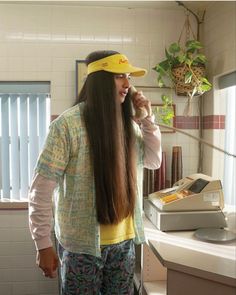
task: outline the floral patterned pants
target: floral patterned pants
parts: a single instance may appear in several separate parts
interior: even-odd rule
[[[100,295],[129,295],[133,294],[133,279],[135,263],[135,249],[133,240],[129,240],[112,245],[101,246],[101,258],[90,255],[73,253],[66,250],[59,244],[59,254],[61,265],[61,270],[60,274],[61,278],[61,295],[93,295],[91,294]]]

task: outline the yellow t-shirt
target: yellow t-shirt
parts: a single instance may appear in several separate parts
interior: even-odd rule
[[[129,216],[119,223],[115,225],[100,225],[100,244],[103,245],[107,245],[119,243],[126,240],[134,238],[135,236],[133,221],[133,217]]]

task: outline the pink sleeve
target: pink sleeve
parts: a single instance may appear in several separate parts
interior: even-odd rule
[[[154,116],[151,116],[147,117],[141,121],[141,130],[143,135],[144,143],[144,167],[150,169],[157,169],[160,167],[162,159],[161,137],[161,133],[159,128],[154,122]]]
[[[38,174],[37,173],[32,182],[29,194],[29,225],[31,234],[36,246],[37,251],[38,250],[50,247],[52,246],[51,236],[52,220],[53,216],[52,211],[52,196],[54,189],[57,185],[56,181],[50,180]]]

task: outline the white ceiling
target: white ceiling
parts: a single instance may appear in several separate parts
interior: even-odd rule
[[[179,9],[183,7],[179,5],[178,6],[177,1],[166,0],[164,1],[147,1],[143,0],[135,1],[122,1],[124,0],[116,1],[89,1],[91,0],[84,1],[80,1],[76,0],[72,1],[60,1],[56,0],[52,1],[43,1],[45,0],[37,1],[11,1],[0,1],[0,4],[26,4],[49,5],[55,5],[78,6],[95,6],[112,7],[116,7],[139,8],[143,8],[166,9]],[[195,10],[203,10],[212,5],[215,1],[180,1],[190,9]]]

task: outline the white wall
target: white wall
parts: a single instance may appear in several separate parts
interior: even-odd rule
[[[102,49],[111,49],[119,51],[127,55],[133,64],[147,68],[149,72],[145,77],[132,80],[135,85],[156,86],[156,74],[152,69],[164,56],[164,47],[178,40],[181,31],[185,20],[185,12],[176,5],[176,9],[171,9],[118,8],[39,5],[14,4],[10,5],[0,3],[0,81],[12,80],[51,81],[51,114],[57,115],[72,105],[75,99],[75,59],[83,59],[92,51]],[[196,142],[179,134],[163,134],[163,148],[167,151],[168,167],[171,160],[172,145],[182,145],[184,156],[184,175],[196,172],[197,168],[198,146]],[[146,94],[155,103],[160,102],[161,89],[144,89]],[[186,98],[177,97],[176,113],[182,115],[185,104]],[[198,135],[197,129],[187,131],[194,135]],[[192,25],[193,29],[197,25],[193,21]],[[198,112],[195,106],[194,116]],[[167,173],[170,180],[170,168]],[[197,105],[196,98],[193,105]]]
[[[36,251],[28,229],[28,214],[27,210],[18,211],[20,210],[12,211],[4,210],[0,212],[0,295],[58,295],[58,284],[56,279],[52,279],[45,278],[35,265],[36,258],[35,260]]]
[[[75,95],[75,59],[84,59],[92,50],[107,49],[114,49],[127,55],[133,63],[148,69],[149,73],[146,77],[136,80],[142,85],[156,85],[156,74],[151,69],[160,59],[164,54],[164,45],[176,40],[183,23],[183,12],[168,10],[161,11],[148,9],[135,9],[119,8],[62,6],[38,5],[2,5],[0,7],[0,25],[1,29],[0,40],[0,80],[50,80],[52,84],[52,114],[59,114],[73,103]]]
[[[236,69],[236,1],[220,1],[218,2],[214,2],[206,14],[204,25],[203,40],[205,47],[205,52],[208,57],[208,73],[210,78],[214,83],[214,89],[205,96],[204,103],[204,115],[225,115],[225,102],[220,95],[219,90],[217,90],[217,84],[214,78],[218,76],[232,71]],[[223,175],[224,158],[223,154],[215,150],[205,147],[204,150],[204,173],[222,179]],[[217,146],[224,148],[224,130],[220,129],[218,130],[214,129],[212,130],[205,130],[204,135],[205,138]]]

